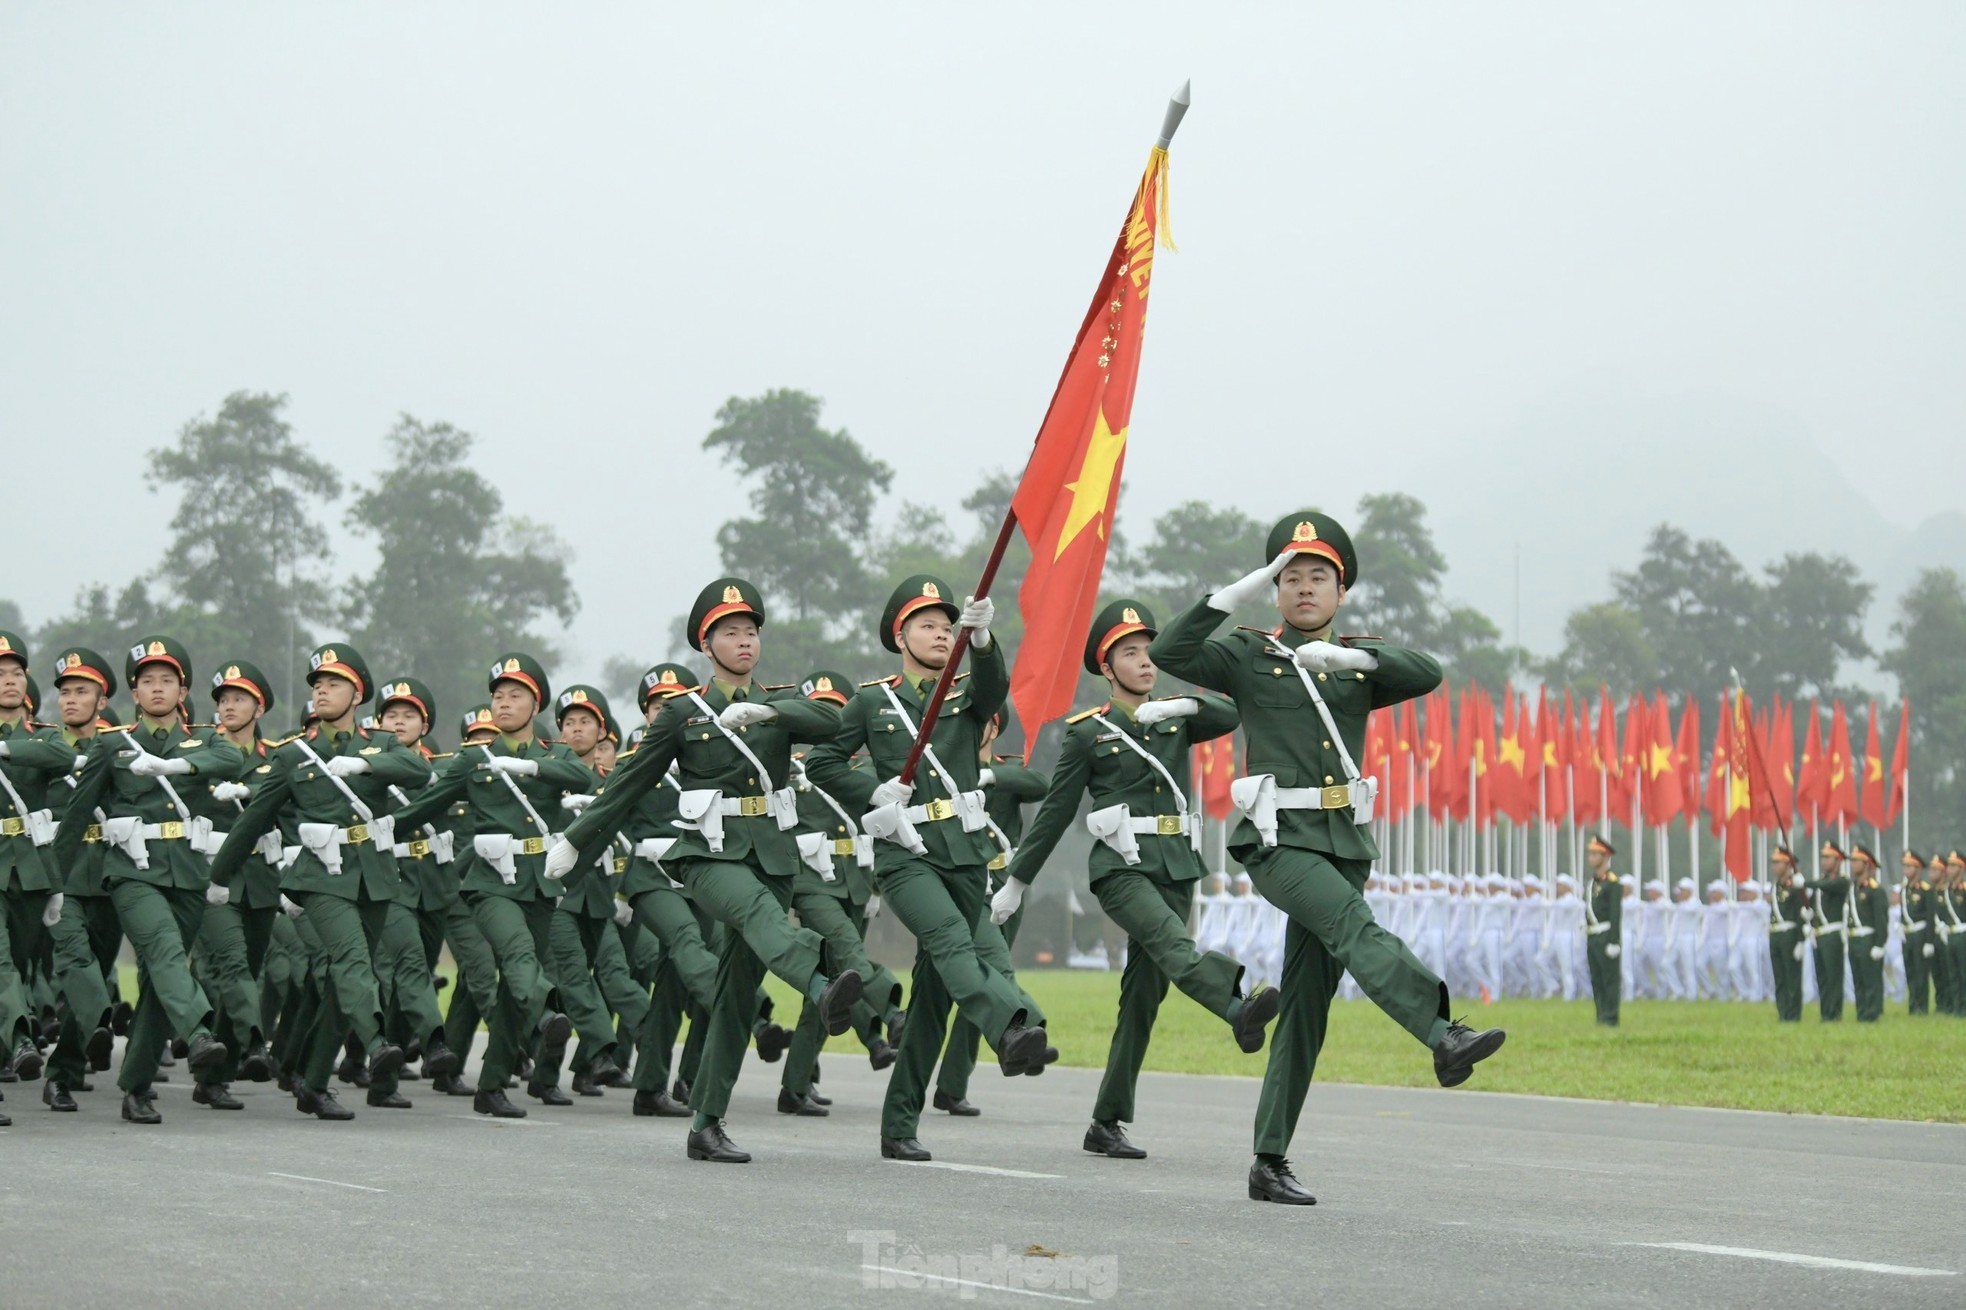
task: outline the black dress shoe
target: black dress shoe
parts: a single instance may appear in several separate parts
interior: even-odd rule
[[[448,1096],[474,1096],[478,1093],[476,1086],[464,1081],[460,1074],[450,1073],[436,1076],[432,1080],[432,1090]]]
[[[296,1078],[290,1071],[280,1070],[275,1074],[275,1085],[281,1092],[292,1093],[296,1091]]]
[[[548,1085],[535,1082],[528,1084],[526,1090],[528,1095],[548,1106],[561,1107],[572,1105],[572,1099],[555,1085]]]
[[[1259,1158],[1253,1163],[1248,1176],[1248,1195],[1250,1199],[1292,1205],[1315,1205],[1315,1197],[1300,1184],[1290,1169],[1287,1160],[1279,1160],[1272,1164]]]
[[[366,1087],[376,1080],[397,1072],[405,1064],[406,1054],[402,1047],[385,1041],[369,1054],[366,1061],[366,1079],[357,1084]]]
[[[240,1077],[245,1081],[263,1083],[271,1080],[273,1075],[271,1062],[265,1044],[261,1042],[253,1042],[242,1058],[240,1069]]]
[[[588,1069],[587,1078],[597,1088],[631,1088],[633,1084],[612,1057],[604,1053],[595,1057]]]
[[[1451,1024],[1433,1053],[1437,1080],[1442,1087],[1453,1087],[1464,1083],[1472,1073],[1474,1064],[1492,1055],[1503,1046],[1506,1036],[1505,1030],[1497,1028],[1476,1032],[1457,1021]]]
[[[245,1108],[244,1103],[230,1093],[228,1084],[222,1083],[198,1084],[194,1086],[192,1099],[195,1103],[207,1105],[216,1110],[241,1110]]]
[[[347,1121],[356,1118],[355,1113],[338,1102],[332,1090],[326,1090],[315,1094],[312,1112],[317,1119],[325,1121]]]
[[[38,1077],[44,1066],[44,1058],[31,1040],[23,1040],[16,1050],[9,1067],[18,1081],[27,1081]]]
[[[1116,1122],[1108,1124],[1094,1121],[1087,1130],[1082,1145],[1083,1150],[1117,1159],[1144,1159],[1148,1155],[1146,1151],[1132,1143],[1126,1136],[1121,1126]]]
[[[511,1103],[502,1090],[495,1089],[487,1091],[481,1088],[474,1097],[473,1109],[476,1113],[489,1115],[496,1118],[525,1118],[528,1111]]]
[[[1280,1006],[1280,996],[1276,988],[1264,987],[1245,998],[1232,1026],[1235,1040],[1243,1053],[1255,1053],[1261,1050],[1265,1042],[1267,1025],[1276,1017]]]
[[[864,988],[863,979],[857,970],[847,969],[829,981],[818,1001],[821,1022],[829,1036],[840,1036],[852,1028],[852,1011],[861,999]]]
[[[193,1036],[186,1045],[186,1061],[189,1068],[196,1070],[224,1062],[228,1054],[226,1046],[205,1032]]]
[[[829,1107],[833,1102],[832,1098],[823,1094],[819,1089],[817,1081],[810,1085],[806,1094],[807,1098],[815,1104],[824,1107]],[[814,1077],[816,1081],[819,1072],[815,1071]]]
[[[421,1059],[423,1055],[423,1048],[420,1040],[413,1038],[404,1044],[406,1062],[415,1062]]]
[[[775,1063],[781,1058],[791,1041],[791,1033],[782,1026],[768,1021],[760,1027],[755,1037],[755,1044],[760,1059],[767,1063]]]
[[[914,1137],[896,1138],[881,1136],[881,1155],[883,1159],[890,1159],[908,1162],[926,1162],[932,1159],[931,1153]]]
[[[373,1108],[399,1109],[406,1110],[412,1108],[412,1102],[398,1091],[382,1091],[373,1087],[366,1092],[366,1103]]]
[[[93,1031],[86,1045],[86,1054],[90,1069],[95,1072],[106,1072],[110,1066],[113,1050],[113,1034],[108,1027],[98,1027]]]
[[[881,1038],[875,1038],[868,1050],[871,1068],[876,1071],[885,1070],[892,1065],[897,1057],[896,1047]]]
[[[905,1011],[897,1011],[894,1018],[887,1023],[887,1042],[898,1049],[901,1044],[906,1025],[907,1015]]]
[[[819,1105],[806,1096],[793,1094],[782,1087],[778,1093],[777,1106],[778,1113],[807,1117],[826,1117],[831,1113],[826,1107]]]
[[[336,1077],[341,1081],[360,1088],[365,1088],[370,1084],[371,1076],[366,1064],[358,1057],[348,1056],[337,1066]]]
[[[64,1083],[51,1079],[44,1084],[42,1099],[50,1110],[62,1112],[76,1112],[79,1108],[68,1088]]]
[[[126,1036],[133,1016],[133,1005],[118,998],[112,1005],[110,1026],[115,1036]]]
[[[959,1117],[975,1117],[981,1114],[980,1109],[963,1098],[953,1098],[941,1090],[936,1090],[933,1095],[932,1102],[934,1108]]]
[[[562,1058],[573,1031],[573,1026],[567,1015],[558,1012],[546,1014],[540,1025],[541,1040],[540,1057],[550,1063],[558,1063]]]
[[[633,1100],[632,1113],[639,1117],[688,1117],[692,1113],[688,1106],[677,1101],[664,1091],[658,1090],[651,1092],[637,1091]]]
[[[458,1057],[443,1041],[433,1040],[424,1050],[422,1064],[422,1074],[434,1082],[438,1077],[457,1073],[462,1065]]]
[[[575,1095],[587,1097],[600,1097],[604,1095],[604,1090],[596,1085],[589,1074],[576,1073],[571,1076],[570,1083],[571,1089]]]
[[[73,1087],[74,1091],[87,1093],[95,1091],[95,1085],[85,1077]]]
[[[1006,1030],[998,1047],[1000,1067],[1005,1076],[1041,1073],[1046,1066],[1058,1059],[1058,1051],[1048,1043],[1048,1035],[1045,1029],[1014,1024]]]
[[[749,1163],[752,1157],[734,1145],[726,1133],[722,1122],[718,1121],[704,1128],[693,1130],[687,1137],[686,1150],[689,1159],[719,1163]]]
[[[189,1042],[182,1038],[174,1038],[170,1044],[169,1053],[173,1059],[185,1059],[189,1054]]]
[[[161,1124],[162,1119],[155,1106],[153,1098],[146,1087],[141,1093],[135,1092],[126,1093],[122,1101],[121,1114],[123,1119],[134,1124],[154,1125]]]
[[[688,1081],[678,1077],[673,1081],[670,1093],[671,1097],[679,1103],[688,1105],[691,1088]]]

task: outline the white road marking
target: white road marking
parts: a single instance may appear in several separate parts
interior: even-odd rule
[[[443,1116],[450,1119],[499,1126],[523,1126],[527,1127],[548,1126],[558,1126],[558,1121],[504,1118],[474,1114],[455,1114]]]
[[[942,1275],[896,1269],[885,1266],[862,1264],[862,1272],[874,1272],[954,1286],[1027,1296],[1079,1304],[1096,1304],[1091,1298],[1078,1297],[1030,1289],[1018,1288]],[[1056,1175],[1030,1175],[1049,1178]]]
[[[1797,1253],[1792,1253],[1684,1242],[1633,1243],[1629,1245],[1762,1260],[1803,1266],[1915,1277],[1958,1276],[1956,1271],[1851,1260]]]
[[[1520,1167],[1582,1173],[1613,1175],[1628,1174],[1629,1170],[1612,1169],[1523,1161],[1498,1161],[1498,1163]]]
[[[1055,1179],[1065,1177],[1057,1174],[1033,1172],[987,1166],[941,1161],[905,1161],[895,1160],[888,1163],[1015,1178],[1034,1179]]]
[[[267,1171],[269,1176],[293,1180],[334,1186],[373,1193],[386,1194],[386,1190],[362,1185],[276,1171]]]

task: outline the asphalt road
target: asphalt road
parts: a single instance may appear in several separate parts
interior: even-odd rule
[[[412,1112],[367,1111],[345,1125],[301,1118],[271,1085],[241,1086],[243,1114],[194,1107],[184,1073],[160,1090],[161,1128],[122,1124],[110,1076],[73,1116],[47,1113],[27,1084],[5,1088],[14,1126],[0,1130],[0,1305],[505,1305],[914,1304],[960,1298],[990,1305],[1100,1302],[1179,1305],[1800,1306],[1804,1304],[1966,1305],[1966,1253],[1957,1236],[1966,1193],[1966,1128],[1337,1085],[1313,1087],[1293,1162],[1320,1202],[1308,1210],[1256,1204],[1244,1196],[1254,1080],[1148,1074],[1133,1135],[1151,1154],[1144,1162],[1107,1161],[1078,1150],[1097,1072],[1055,1068],[1039,1079],[1003,1080],[987,1062],[971,1089],[983,1118],[924,1120],[932,1165],[885,1164],[877,1155],[880,1076],[848,1054],[827,1057],[824,1086],[837,1099],[830,1119],[796,1119],[775,1113],[776,1068],[753,1063],[737,1090],[729,1131],[757,1160],[746,1167],[688,1162],[684,1121],[631,1118],[625,1091],[499,1124],[411,1083]]]

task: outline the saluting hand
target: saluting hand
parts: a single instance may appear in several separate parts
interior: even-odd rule
[[[1242,605],[1268,598],[1277,576],[1293,552],[1287,550],[1279,553],[1269,564],[1214,592],[1207,600],[1210,607],[1224,613],[1232,613]]]

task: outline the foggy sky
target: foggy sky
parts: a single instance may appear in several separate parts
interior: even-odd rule
[[[1547,651],[1568,609],[1605,594],[1604,574],[1636,558],[1635,524],[1674,519],[1761,564],[1770,545],[1715,496],[1675,492],[1737,443],[1703,405],[1771,416],[1753,458],[1809,473],[1808,494],[1904,534],[1960,499],[1966,346],[1966,9],[1944,4],[1062,6],[701,6],[31,6],[0,6],[0,433],[9,461],[7,596],[44,623],[91,580],[120,585],[162,548],[173,500],[142,488],[143,453],[237,388],[288,392],[298,436],[356,481],[383,462],[382,437],[400,412],[467,427],[511,511],[552,523],[572,547],[583,606],[560,677],[594,675],[607,655],[660,656],[669,620],[718,569],[713,533],[743,497],[699,445],[722,401],[777,386],[802,387],[897,472],[895,495],[950,511],[987,470],[1020,465],[1174,85],[1191,76],[1195,103],[1172,152],[1173,254],[1159,259],[1121,508],[1137,540],[1158,512],[1197,494],[1268,516],[1315,504],[1347,515],[1362,493],[1411,487],[1435,499],[1454,594],[1512,626],[1511,568],[1539,513],[1506,493],[1539,467],[1544,497],[1625,496],[1620,529],[1561,519],[1563,569],[1525,587],[1522,636]],[[1632,434],[1619,397],[1688,397],[1696,448]],[[337,576],[369,566],[330,514]],[[1838,549],[1838,525],[1819,522],[1800,538]]]

